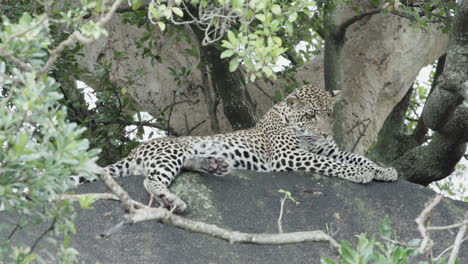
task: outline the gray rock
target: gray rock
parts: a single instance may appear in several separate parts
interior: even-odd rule
[[[414,220],[429,199],[434,197],[435,193],[427,188],[402,181],[389,183],[381,182],[373,182],[367,185],[355,184],[341,179],[324,177],[308,173],[259,173],[248,171],[235,171],[228,176],[221,178],[193,173],[185,173],[179,176],[171,189],[187,202],[188,208],[185,217],[244,232],[263,233],[278,233],[277,220],[280,210],[280,198],[284,195],[277,190],[282,189],[292,192],[293,197],[301,203],[297,205],[290,201],[286,201],[283,219],[283,232],[319,230],[329,229],[337,241],[348,240],[353,244],[357,243],[356,235],[365,232],[378,235],[380,226],[385,216],[390,216],[394,232],[404,241],[419,237]],[[276,246],[265,246],[242,244],[233,244],[200,234],[192,233],[153,221],[142,222],[127,227],[107,238],[95,239],[96,235],[121,221],[123,212],[119,203],[114,201],[98,201],[94,204],[95,210],[80,210],[76,220],[78,232],[72,239],[72,246],[79,250],[84,263],[203,263],[320,263],[320,257],[337,258],[326,243],[310,243]],[[468,208],[468,204],[444,198],[433,213],[431,225],[445,225],[460,221]],[[134,199],[144,203],[148,202],[149,197],[142,185],[143,177],[127,177],[118,180]],[[452,244],[457,230],[453,232],[440,231],[432,235],[436,243],[435,255]],[[79,186],[77,193],[98,192],[107,192],[106,188],[100,182]],[[468,243],[465,243],[460,251],[462,255],[461,263],[468,263]]]

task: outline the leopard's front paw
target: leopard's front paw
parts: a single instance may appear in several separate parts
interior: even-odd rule
[[[375,171],[376,171],[375,175],[375,179],[381,181],[395,181],[398,179],[398,175],[397,171],[393,168],[389,167],[391,168],[376,168]]]
[[[184,211],[187,207],[186,203],[176,195],[172,193],[167,193],[163,194],[159,194],[156,199],[162,204],[162,206],[169,210],[171,210],[177,213],[180,213]]]

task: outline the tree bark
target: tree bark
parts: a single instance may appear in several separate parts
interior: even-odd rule
[[[444,72],[434,90],[429,96],[423,110],[423,119],[425,124],[434,131],[433,138],[427,145],[414,148],[392,163],[398,171],[400,176],[412,182],[426,185],[433,181],[444,178],[452,173],[456,164],[463,156],[466,150],[468,138],[468,109],[462,105],[463,101],[468,89],[468,0],[464,0],[460,5],[458,10],[454,17]]]

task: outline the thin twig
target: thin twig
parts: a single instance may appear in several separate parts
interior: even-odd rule
[[[19,79],[17,79],[8,75],[4,73],[0,72],[0,77],[4,79],[4,80],[8,80],[16,83],[23,84],[23,81]]]
[[[426,206],[421,212],[419,216],[415,219],[416,224],[417,222],[418,229],[423,239],[422,240],[418,250],[421,253],[426,254],[431,251],[432,245],[433,247],[433,242],[430,238],[427,226],[429,223],[428,219],[432,211],[442,199],[443,197],[442,195],[438,194],[433,200],[429,202]]]
[[[280,213],[277,221],[278,227],[278,231],[279,233],[283,233],[282,226],[282,221],[284,210],[284,205],[287,198],[287,196],[285,196],[281,198],[280,203]]]
[[[93,198],[97,200],[111,200],[120,201],[119,197],[117,195],[110,193],[86,193],[84,194],[63,194],[58,196],[57,199],[62,200],[68,200],[77,201],[83,198]],[[137,201],[131,200],[131,202],[135,207],[136,208],[146,208],[147,206]]]
[[[32,253],[39,242],[43,239],[45,235],[54,229],[55,224],[57,220],[57,219],[55,216],[52,221],[50,226],[45,230],[40,235],[35,241],[31,247],[28,253],[28,255]]]
[[[448,261],[448,264],[455,264],[456,260],[458,256],[460,247],[463,241],[463,238],[468,228],[468,223],[463,224],[465,225],[462,225],[455,239],[455,242],[454,242],[452,251]],[[468,220],[468,211],[465,215],[465,222]]]
[[[0,48],[0,54],[2,54],[7,47],[10,42],[14,39],[27,33],[33,30],[39,26],[49,17],[46,16],[44,16],[32,26],[22,31],[9,36],[2,44],[2,45]]]
[[[88,44],[95,40],[94,39],[83,36],[79,30],[75,30],[67,39],[63,41],[55,48],[51,51],[50,56],[46,63],[42,68],[38,70],[37,75],[38,76],[48,71],[49,69],[59,56],[62,51],[67,47],[75,43],[77,40],[84,44]],[[96,23],[96,27],[104,27],[110,20],[120,4],[124,0],[116,0],[113,4],[110,9],[105,16]]]
[[[10,240],[16,232],[20,227],[20,225],[21,224],[17,223],[14,228],[10,233],[7,239],[8,240]]]
[[[468,224],[468,220],[464,220],[463,222],[450,225],[442,226],[433,226],[427,227],[427,230],[431,230],[429,231],[436,230],[444,230],[456,228],[463,226]]]
[[[412,245],[405,243],[395,240],[385,237],[382,236],[381,238],[384,240],[385,240],[393,244],[404,247],[414,248],[418,248],[420,246],[418,245]]]
[[[442,256],[455,246],[453,245],[452,245],[448,247],[439,254],[439,255],[433,260],[437,262],[438,261],[439,261]],[[468,240],[468,236],[464,238],[464,240],[463,238],[461,242],[463,243],[464,241]]]

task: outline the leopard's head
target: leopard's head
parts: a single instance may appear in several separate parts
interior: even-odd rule
[[[333,107],[338,98],[336,94],[332,95],[323,91],[318,88],[307,85],[298,89],[287,97],[284,101],[286,122],[288,127],[292,128],[298,135],[305,137],[316,139],[325,138],[331,135],[334,121],[333,114]]]

